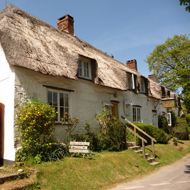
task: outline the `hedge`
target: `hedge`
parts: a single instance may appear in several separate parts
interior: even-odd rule
[[[144,124],[135,123],[136,127],[137,126],[152,137],[158,142],[156,143],[166,144],[168,143],[166,134],[165,133],[163,130],[158,128],[154,126],[149,124],[146,124],[142,123]],[[142,133],[138,131],[138,134],[143,137],[143,138],[147,140],[147,144],[151,144],[151,139]],[[141,145],[142,143],[140,139],[138,137],[137,144],[138,145],[142,146]]]

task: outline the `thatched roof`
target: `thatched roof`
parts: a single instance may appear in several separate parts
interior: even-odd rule
[[[27,13],[14,6],[9,6],[0,13],[0,42],[4,50],[8,63],[11,65],[22,67],[48,75],[66,77],[72,79],[77,80],[78,60],[80,55],[96,60],[97,68],[97,74],[93,82],[105,86],[121,90],[127,90],[126,83],[127,82],[126,71],[135,74],[139,78],[141,74],[129,68],[125,65],[103,52],[95,48],[86,42],[66,32],[62,32],[50,25]],[[160,99],[160,85],[157,83],[152,83],[150,79],[150,96]]]

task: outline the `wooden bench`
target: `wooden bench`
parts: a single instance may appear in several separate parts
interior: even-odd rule
[[[88,154],[89,153],[88,146],[91,144],[88,142],[70,142],[70,146],[69,153],[79,153],[83,154],[84,157],[84,154]]]

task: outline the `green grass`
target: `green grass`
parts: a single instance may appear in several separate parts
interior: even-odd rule
[[[150,173],[163,166],[172,163],[181,158],[188,153],[190,153],[190,141],[183,141],[184,144],[180,144],[176,147],[170,144],[166,145],[156,144],[155,146],[155,150],[157,157],[156,161],[160,162],[161,165],[153,166],[148,163],[142,157],[131,150],[128,150],[120,152],[107,152],[97,153],[97,156],[92,156],[91,158],[85,157],[86,158],[67,157],[60,161],[43,163],[32,167],[40,171],[37,177],[37,181],[41,188],[45,190],[81,190],[98,189],[102,190],[111,188],[115,186],[120,183],[128,182],[134,179],[139,178]],[[180,145],[184,149],[179,150]],[[151,146],[147,146],[147,148],[151,149]],[[150,151],[146,150],[147,154]]]

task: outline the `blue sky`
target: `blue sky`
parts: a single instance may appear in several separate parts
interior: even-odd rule
[[[179,0],[10,0],[9,2],[15,5],[21,9],[57,28],[57,19],[67,14],[69,14],[74,17],[74,21],[75,35],[81,39],[84,40],[102,51],[114,56],[114,58],[125,64],[127,60],[136,59],[138,64],[138,71],[145,76],[151,74],[148,69],[148,64],[144,61],[147,55],[152,52],[156,45],[163,44],[168,37],[173,37],[176,33],[177,35],[186,34],[190,34],[190,13],[186,11],[184,6],[180,6]],[[0,3],[0,11],[4,8],[7,1],[1,0]]]

